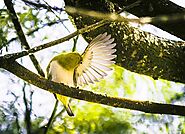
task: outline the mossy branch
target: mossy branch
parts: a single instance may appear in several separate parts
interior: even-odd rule
[[[63,84],[56,83],[52,81],[50,81],[30,71],[21,65],[17,62],[11,59],[3,58],[5,57],[0,57],[0,68],[3,68],[8,71],[27,82],[40,88],[50,92],[59,94],[78,99],[91,102],[102,104],[114,107],[131,109],[132,110],[136,110],[148,113],[159,114],[165,114],[178,115],[185,116],[185,106],[158,103],[147,101],[141,101],[128,99],[115,97],[112,97],[100,94],[94,93],[93,92],[80,89],[78,89],[66,86]]]
[[[166,15],[162,15],[154,17],[146,17],[134,18],[130,18],[122,16],[119,14],[120,10],[118,13],[104,13],[97,11],[90,10],[79,8],[72,7],[70,6],[66,6],[65,9],[68,13],[73,14],[79,14],[83,16],[93,17],[98,19],[102,19],[115,22],[129,22],[141,24],[145,24],[152,23],[156,24],[161,23],[168,23],[177,22],[181,20],[185,20],[185,16],[184,13],[179,14]]]
[[[170,81],[185,83],[185,63],[183,57],[185,57],[185,43],[181,41],[174,41],[159,37],[152,34],[148,32],[143,31],[129,24],[130,21],[140,23],[153,21],[156,22],[162,21],[164,17],[159,17],[146,19],[131,19],[119,17],[119,15],[114,13],[119,12],[120,9],[117,8],[117,5],[109,1],[105,5],[105,1],[89,2],[91,1],[78,1],[74,4],[70,3],[66,0],[66,6],[72,6],[75,8],[67,8],[68,14],[71,16],[73,24],[79,29],[87,25],[90,25],[95,22],[99,21],[100,17],[106,19],[109,23],[102,26],[94,30],[84,34],[83,35],[88,42],[93,38],[102,33],[106,32],[112,36],[115,39],[117,52],[116,64],[126,69],[136,73],[141,74],[147,75],[155,79],[164,79]],[[176,17],[175,16],[171,17],[172,21],[179,20],[184,15]],[[91,16],[85,16],[84,9],[86,14]],[[112,14],[112,18],[110,14]]]

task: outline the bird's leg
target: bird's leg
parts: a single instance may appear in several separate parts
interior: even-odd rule
[[[77,85],[76,70],[77,69],[74,69],[73,78],[74,87],[78,88],[79,89]]]

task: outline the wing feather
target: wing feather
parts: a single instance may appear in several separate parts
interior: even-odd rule
[[[96,82],[103,78],[107,75],[107,71],[113,70],[110,67],[110,65],[115,63],[116,62],[112,60],[116,58],[116,55],[114,54],[116,51],[117,50],[113,48],[116,46],[116,43],[112,43],[114,42],[114,38],[111,38],[111,35],[107,35],[107,33],[103,33],[105,34],[101,34],[94,38],[87,47],[82,55],[82,62],[75,70],[75,77],[77,81],[77,85],[83,86],[82,85]]]

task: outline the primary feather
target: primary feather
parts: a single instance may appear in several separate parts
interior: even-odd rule
[[[107,35],[107,33],[105,33],[99,35],[91,41],[89,45],[87,47],[82,55],[82,61],[75,70],[75,76],[77,81],[77,85],[81,86],[85,84],[92,83],[96,82],[97,81],[107,75],[107,73],[106,72],[111,70],[110,65],[116,63],[112,60],[117,56],[113,54],[116,52],[116,49],[112,49],[117,45],[114,43],[113,44],[114,39],[112,38],[111,40],[111,35]]]

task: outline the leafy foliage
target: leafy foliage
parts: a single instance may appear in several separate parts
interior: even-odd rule
[[[8,32],[7,27],[8,15],[6,11],[7,10],[1,9],[0,10],[0,49],[1,51],[2,47],[6,46],[7,42],[7,34]]]
[[[0,49],[1,51],[2,47],[6,46],[7,42],[6,35],[5,34],[7,33],[3,32],[3,29],[0,29]]]
[[[62,118],[62,123],[56,123],[56,125],[53,130],[64,133],[66,132],[69,133],[79,133],[77,132],[83,133],[87,133],[91,134],[96,133],[96,134],[111,133],[123,133],[132,132],[133,129],[130,123],[127,121],[129,116],[123,117],[125,116],[121,116],[121,119],[117,114],[107,107],[104,107],[97,104],[87,103],[77,109],[75,118],[65,117]]]

